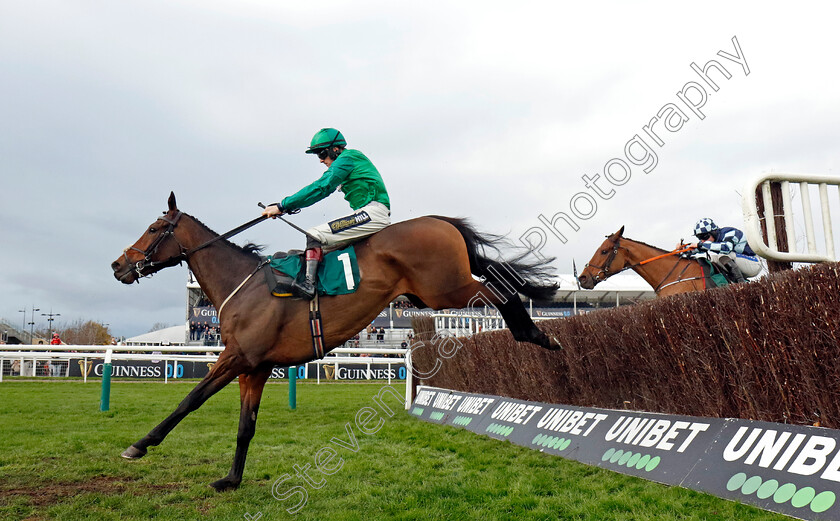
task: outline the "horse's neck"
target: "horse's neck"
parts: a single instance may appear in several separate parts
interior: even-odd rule
[[[690,262],[675,255],[665,257],[640,265],[639,263],[669,252],[626,238],[622,240],[622,245],[628,250],[627,260],[632,269],[638,274],[650,285],[655,289],[660,288],[664,283],[677,278],[682,270],[678,267],[674,268],[677,263]]]
[[[257,264],[253,256],[238,250],[224,240],[220,240],[191,254],[187,260],[188,265],[205,294],[217,309],[241,282],[253,271]],[[179,225],[178,229],[184,232],[177,237],[182,245],[189,250],[203,244],[217,236],[214,232],[192,218],[185,219],[187,226]]]

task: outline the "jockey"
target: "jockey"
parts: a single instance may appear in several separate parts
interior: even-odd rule
[[[711,218],[702,218],[695,224],[694,233],[699,242],[688,245],[703,253],[707,253],[711,261],[719,265],[738,283],[746,282],[746,278],[758,275],[761,270],[761,265],[758,258],[749,245],[742,231],[732,227],[719,228]]]
[[[337,189],[344,193],[344,197],[352,209],[353,213],[314,227],[307,230],[306,263],[305,280],[301,283],[295,282],[292,289],[299,298],[313,299],[315,292],[317,268],[323,256],[323,250],[334,250],[381,230],[390,224],[390,203],[387,191],[378,170],[366,156],[357,150],[346,149],[346,140],[338,130],[331,128],[323,128],[315,134],[306,153],[315,154],[328,169],[322,177],[281,201],[266,207],[262,215],[274,218],[309,206],[327,197]]]

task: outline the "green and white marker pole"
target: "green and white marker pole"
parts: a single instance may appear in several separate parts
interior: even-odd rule
[[[296,410],[296,385],[297,369],[294,365],[289,368],[289,406],[291,410]]]
[[[101,399],[100,406],[100,411],[109,411],[111,377],[112,373],[112,349],[105,350],[106,351],[102,377]]]

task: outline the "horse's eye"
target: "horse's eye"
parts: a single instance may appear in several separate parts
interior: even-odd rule
[[[609,252],[606,250],[602,250],[601,253],[603,255],[605,255]]]
[[[149,234],[152,234],[157,232],[157,229],[154,227],[150,227],[149,230]]]

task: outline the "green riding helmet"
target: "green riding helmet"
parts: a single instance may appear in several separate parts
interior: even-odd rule
[[[341,132],[333,128],[323,128],[315,134],[311,141],[310,147],[306,151],[307,154],[315,153],[320,150],[326,148],[331,148],[334,146],[346,146],[347,143]]]

